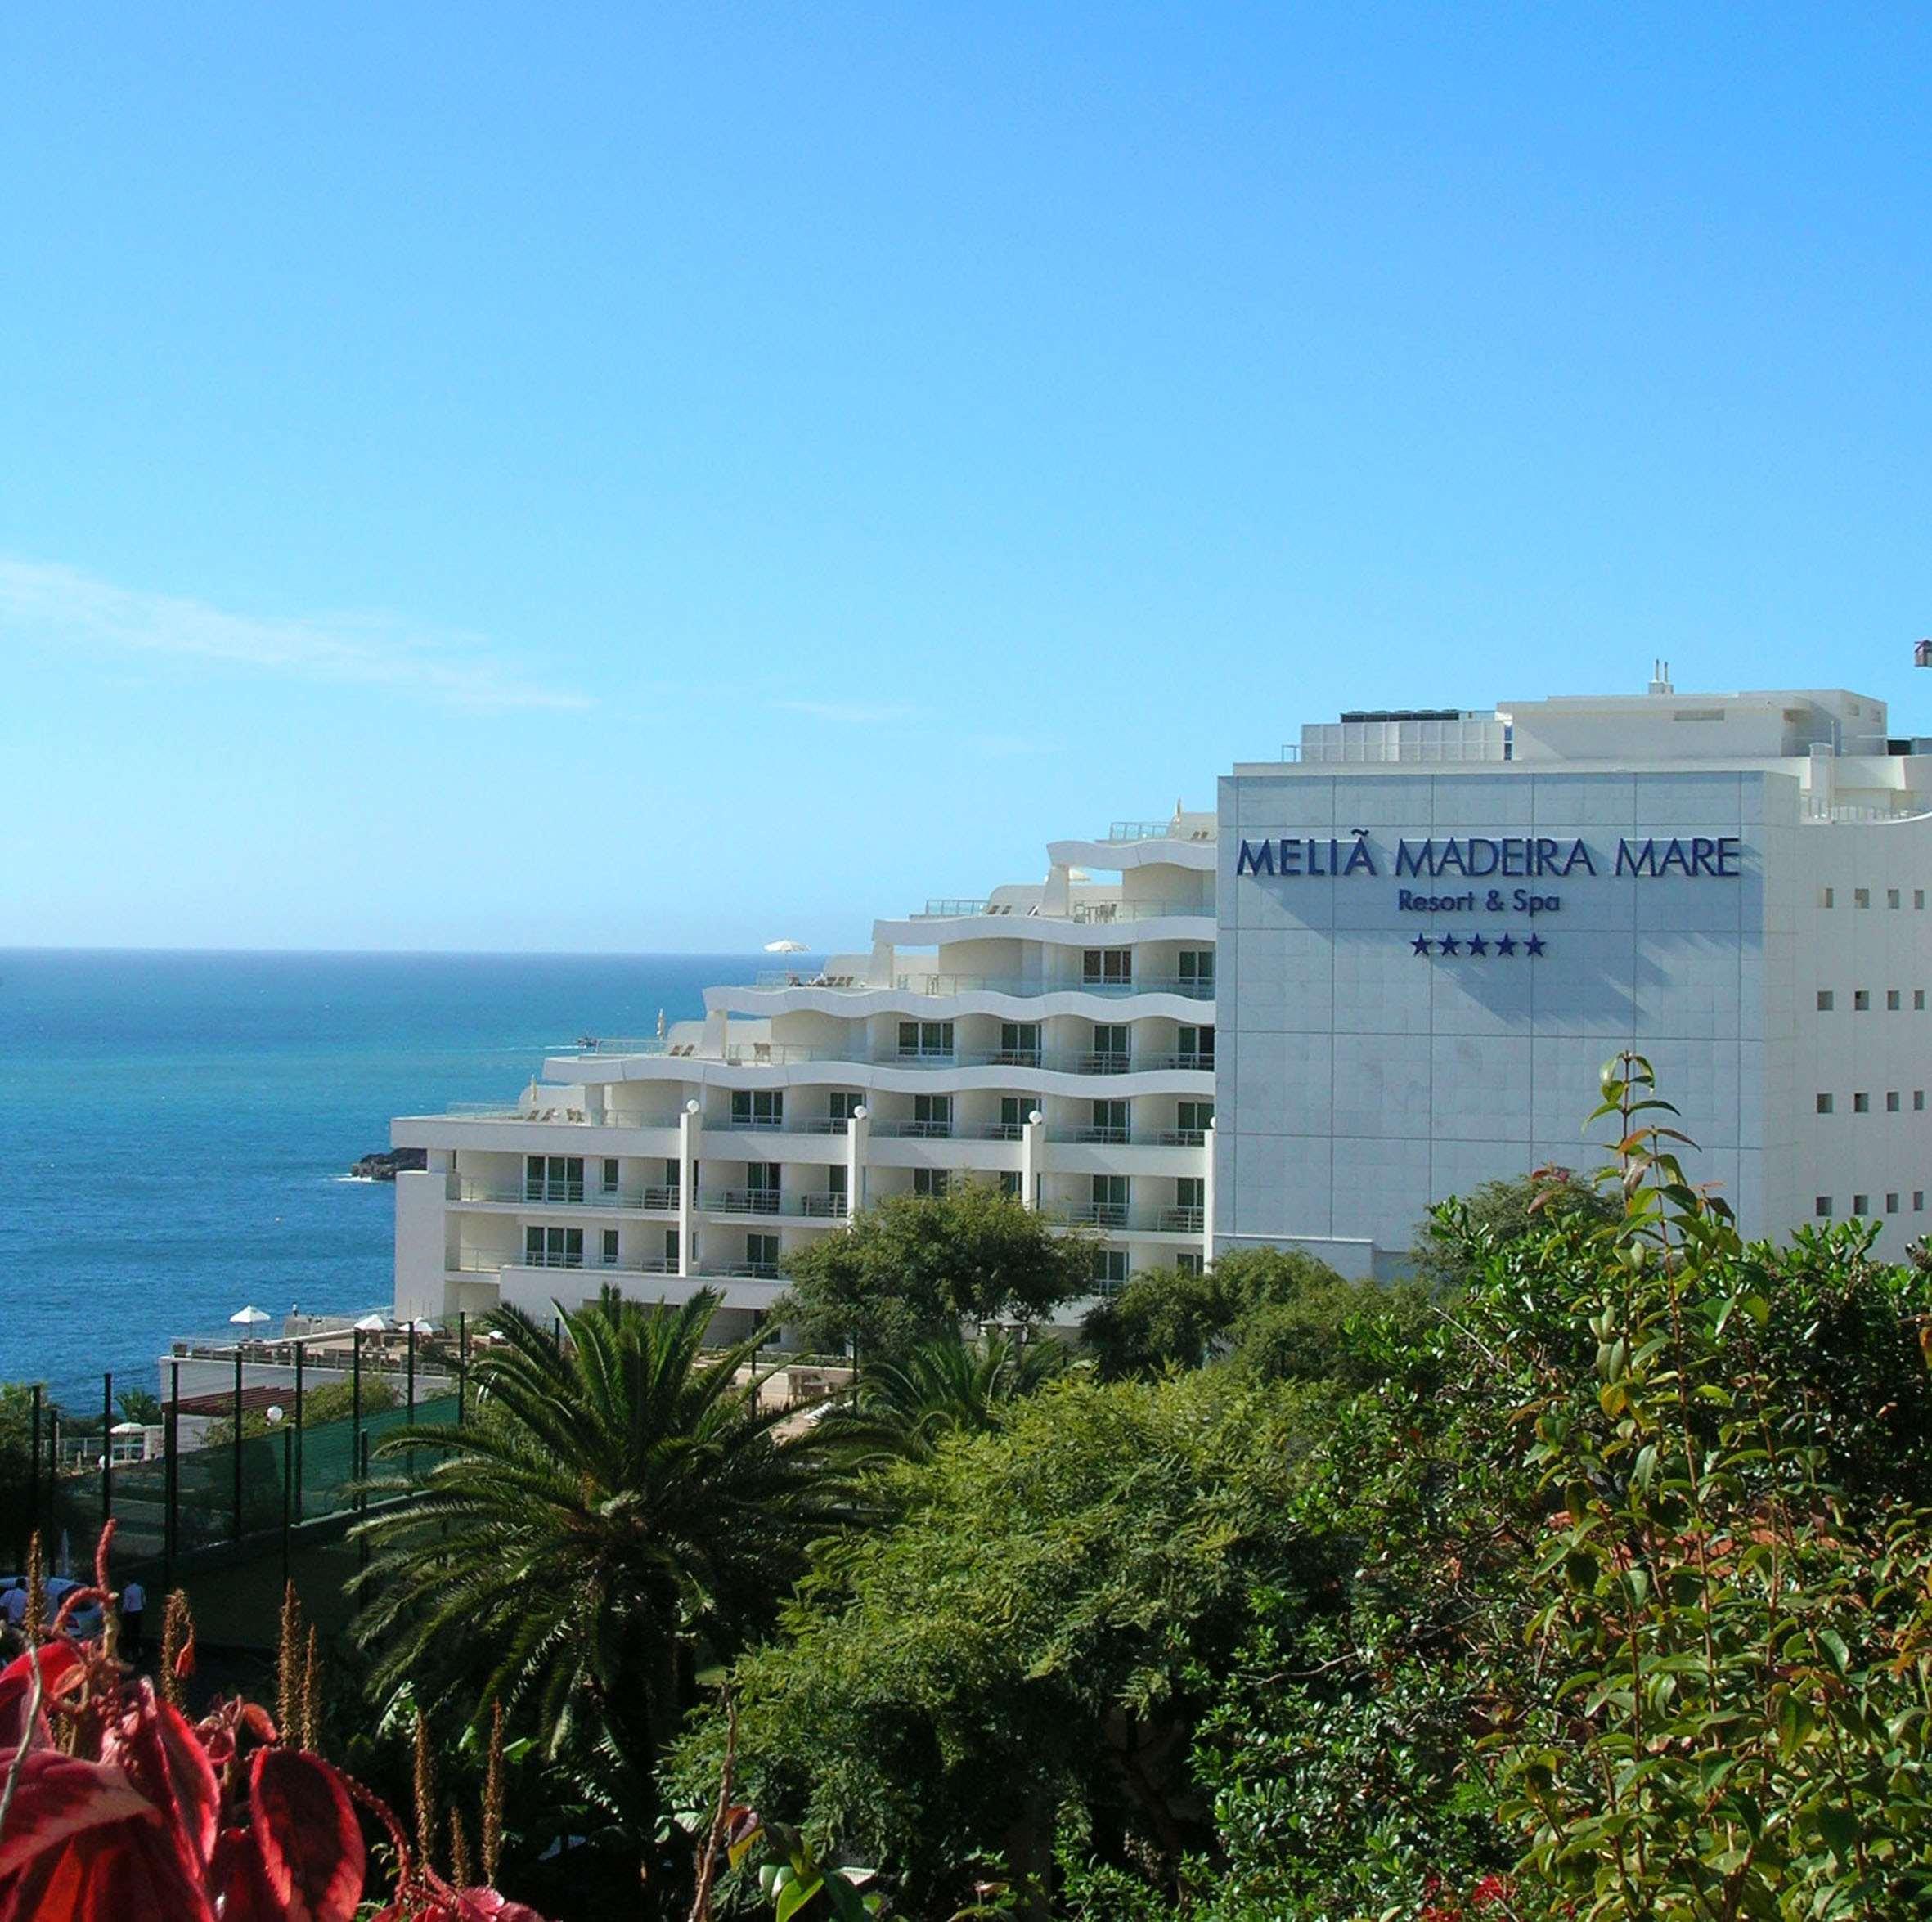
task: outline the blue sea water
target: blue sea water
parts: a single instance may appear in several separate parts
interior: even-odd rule
[[[0,1380],[47,1380],[57,1394],[85,1403],[100,1394],[102,1369],[152,1391],[157,1358],[174,1335],[218,1332],[245,1302],[281,1315],[387,1305],[392,1296],[393,1188],[342,1179],[358,1156],[387,1147],[393,1115],[437,1111],[451,1102],[514,1099],[550,1050],[583,1033],[635,1035],[701,1013],[704,986],[750,981],[764,957],[465,955],[0,950]]]

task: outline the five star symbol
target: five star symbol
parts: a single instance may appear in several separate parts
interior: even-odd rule
[[[1412,954],[1421,957],[1437,954],[1447,957],[1467,954],[1471,958],[1482,958],[1493,953],[1499,958],[1513,958],[1520,950],[1530,959],[1542,955],[1548,945],[1542,936],[1533,932],[1520,941],[1513,933],[1503,932],[1493,939],[1477,932],[1460,939],[1452,932],[1433,937],[1419,932],[1411,939]]]

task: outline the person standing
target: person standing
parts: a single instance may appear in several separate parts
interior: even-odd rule
[[[0,1600],[0,1621],[3,1621],[4,1627],[16,1635],[23,1634],[29,1599],[28,1583],[25,1577],[17,1577]]]
[[[119,1603],[121,1630],[122,1652],[130,1661],[138,1664],[142,1657],[144,1645],[145,1590],[138,1580],[130,1579],[123,1589]]]

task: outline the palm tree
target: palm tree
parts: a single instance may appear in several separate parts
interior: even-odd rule
[[[700,1345],[720,1297],[703,1291],[681,1307],[648,1309],[607,1291],[601,1301],[564,1314],[555,1333],[513,1308],[496,1311],[491,1324],[503,1340],[476,1363],[477,1417],[461,1427],[392,1430],[380,1451],[434,1450],[435,1462],[379,1489],[408,1499],[361,1528],[375,1552],[359,1587],[358,1638],[378,1651],[373,1682],[384,1694],[407,1680],[420,1699],[459,1704],[479,1722],[496,1700],[532,1711],[553,1755],[586,1744],[600,1759],[584,1784],[633,1834],[649,1840],[658,1821],[657,1761],[685,1705],[680,1676],[694,1643],[726,1655],[788,1593],[807,1543],[852,1519],[851,1484],[835,1435],[759,1405],[755,1340],[708,1356]]]
[[[824,1426],[833,1438],[848,1436],[856,1444],[882,1439],[892,1452],[913,1460],[928,1459],[938,1441],[950,1432],[980,1432],[994,1426],[1002,1405],[1031,1394],[1065,1369],[1067,1352],[1053,1340],[1024,1341],[992,1329],[977,1344],[943,1340],[919,1344],[901,1361],[882,1363],[862,1371],[851,1402],[851,1414],[828,1417]]]

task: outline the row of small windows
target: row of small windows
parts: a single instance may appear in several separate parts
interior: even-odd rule
[[[1858,1192],[1852,1198],[1851,1215],[1855,1217],[1867,1217],[1872,1215],[1870,1195]],[[1834,1214],[1834,1198],[1827,1194],[1815,1197],[1814,1215],[1818,1218],[1829,1219]],[[1890,1215],[1900,1212],[1900,1193],[1894,1191],[1884,1195],[1884,1213]],[[1915,1213],[1924,1212],[1925,1191],[1912,1191],[1911,1210]]]
[[[1852,1007],[1854,1012],[1870,1011],[1871,990],[1858,988],[1853,991]],[[1816,1008],[1818,1012],[1832,1012],[1835,1005],[1835,990],[1818,990],[1816,995]],[[1903,1009],[1903,990],[1889,989],[1884,991],[1885,1011],[1896,1012]],[[1912,1008],[1914,1012],[1924,1012],[1926,1008],[1926,990],[1921,988],[1912,990]]]
[[[1852,891],[1852,905],[1858,909],[1871,908],[1873,891],[1868,888],[1856,888]],[[1884,891],[1886,907],[1890,909],[1899,909],[1903,905],[1902,889],[1889,888]],[[1831,887],[1825,887],[1820,890],[1820,905],[1826,909],[1835,906],[1836,890]],[[1916,910],[1924,910],[1926,904],[1926,894],[1924,889],[1916,889],[1912,891],[1912,906]]]
[[[1835,1097],[1831,1093],[1820,1092],[1816,1096],[1816,1112],[1822,1116],[1835,1112]],[[1852,1112],[1858,1114],[1871,1112],[1871,1094],[1860,1090],[1852,1095]],[[1887,1091],[1885,1096],[1885,1111],[1889,1113],[1902,1112],[1902,1097],[1899,1091]],[[1912,1094],[1912,1111],[1924,1111],[1925,1106],[1925,1096],[1924,1089],[1914,1089]]]

